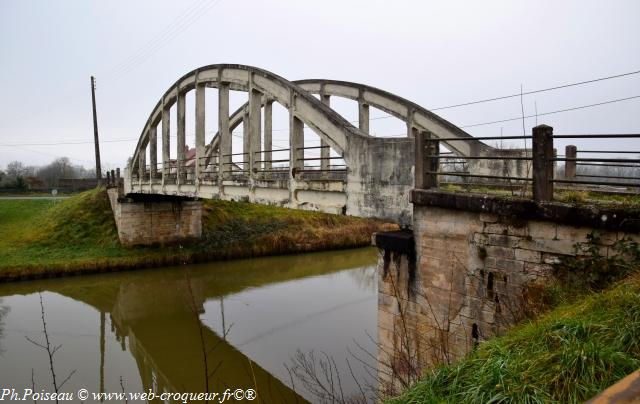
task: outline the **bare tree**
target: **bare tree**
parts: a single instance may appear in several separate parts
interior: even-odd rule
[[[72,371],[58,384],[54,363],[54,354],[63,346],[61,345],[53,346],[50,341],[45,315],[45,311],[41,292],[39,292],[39,296],[41,309],[41,316],[43,327],[43,332],[45,341],[44,343],[40,343],[26,336],[24,337],[32,344],[46,351],[48,356],[53,386],[57,397],[57,394],[76,371],[75,369]],[[58,403],[58,399],[56,398],[56,403]],[[32,383],[33,381],[33,374],[32,376]]]

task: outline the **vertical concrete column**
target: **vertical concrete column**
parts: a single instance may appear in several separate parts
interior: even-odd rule
[[[328,144],[322,138],[320,143],[321,147],[320,156],[322,158],[321,163],[321,170],[330,170],[330,149]],[[330,95],[324,94],[324,89],[323,87],[320,95],[321,101],[326,106],[330,107]]]
[[[139,184],[141,185],[143,181],[145,176],[146,162],[146,145],[139,150],[138,159],[138,170]]]
[[[533,197],[535,201],[549,201],[553,199],[554,186],[553,179],[553,163],[551,159],[553,155],[553,128],[546,125],[540,125],[533,128],[532,153],[533,181]]]
[[[568,145],[565,149],[565,159],[573,159],[575,160],[565,160],[565,180],[575,180],[577,171],[577,164],[576,160],[577,156],[577,147],[574,145]]]
[[[289,138],[290,148],[290,165],[291,177],[295,178],[296,172],[304,167],[304,148],[304,126],[303,122],[295,116],[295,111],[290,108],[290,117],[289,124],[290,134]]]
[[[263,166],[266,170],[270,170],[272,168],[272,164],[270,160],[272,159],[272,151],[273,147],[272,142],[272,107],[273,101],[267,100],[264,106],[264,131],[263,148],[264,152],[262,160],[266,160]]]
[[[411,138],[415,138],[418,132],[414,127],[413,121],[414,111],[412,108],[409,108],[407,112],[407,122],[406,120],[407,127],[407,137]]]
[[[424,189],[437,188],[439,181],[437,173],[439,169],[439,140],[431,135],[431,133],[425,131],[417,135],[415,139],[415,187],[418,189]]]
[[[250,141],[249,120],[249,115],[248,110],[243,112],[243,154],[243,170],[249,170]]]
[[[167,181],[170,173],[170,107],[166,104],[163,98],[162,119],[162,155],[163,163],[162,182],[163,186]]]
[[[231,162],[231,158],[230,154],[232,149],[231,136],[229,125],[229,83],[223,83],[219,81],[218,88],[218,132],[220,137],[219,144],[219,167],[219,184],[221,185],[226,173],[223,172],[232,168],[229,164]]]
[[[250,174],[253,178],[256,175],[254,171],[260,169],[261,165],[254,162],[262,159],[259,152],[261,151],[261,109],[262,95],[259,91],[251,89],[249,96],[249,154],[249,162]]]
[[[185,148],[186,142],[185,138],[186,124],[186,104],[185,100],[186,94],[178,89],[177,92],[177,149],[176,153],[177,159],[177,168],[176,172],[177,180],[177,184],[180,184],[184,182],[185,174]]]
[[[205,84],[196,82],[196,90],[195,115],[196,119],[195,126],[196,133],[195,134],[195,146],[196,150],[195,159],[195,182],[197,186],[202,178],[203,167],[205,154],[205,143],[204,145],[205,137]]]
[[[359,93],[358,102],[358,108],[359,114],[358,112],[359,122],[359,129],[368,134],[369,134],[369,105],[365,103],[362,89]]]
[[[152,124],[149,128],[148,137],[149,135],[149,143],[150,165],[150,178],[152,182],[157,176],[157,126]]]

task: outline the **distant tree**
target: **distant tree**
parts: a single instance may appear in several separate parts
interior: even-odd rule
[[[58,186],[58,181],[63,178],[67,179],[86,178],[91,178],[95,177],[95,172],[92,168],[88,170],[82,166],[78,165],[73,165],[68,157],[62,157],[56,159],[49,164],[38,169],[36,176],[43,181],[50,187],[54,187]]]
[[[12,161],[7,165],[6,172],[9,177],[15,178],[19,176],[21,176],[25,174],[25,167],[23,163],[19,161]]]

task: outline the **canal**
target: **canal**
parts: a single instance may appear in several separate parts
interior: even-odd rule
[[[60,346],[52,358],[58,384],[73,372],[61,391],[74,392],[84,388],[91,392],[141,392],[146,391],[175,393],[255,389],[260,403],[320,401],[318,392],[328,388],[339,397],[362,396],[361,390],[375,389],[376,325],[377,302],[376,249],[361,249],[208,263],[167,268],[6,284],[0,285],[0,385],[18,390],[53,391],[48,353],[39,344],[45,345],[42,317],[43,306],[47,333],[53,347]]]

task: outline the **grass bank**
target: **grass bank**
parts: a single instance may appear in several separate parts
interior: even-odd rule
[[[108,198],[104,189],[94,189],[64,200],[0,200],[0,281],[5,281],[158,266],[201,261],[357,247],[370,244],[370,234],[390,226],[376,220],[334,215],[244,203],[208,200],[204,202],[202,239],[178,245],[126,248],[120,245]]]
[[[618,255],[603,258],[595,246],[597,235],[593,235],[594,247],[587,249],[585,257],[568,259],[557,268],[558,281],[539,289],[538,301],[533,304],[545,311],[537,317],[511,329],[506,335],[483,343],[465,359],[457,363],[429,371],[422,380],[399,397],[387,403],[484,403],[489,402],[512,403],[576,403],[588,400],[640,367],[640,262],[640,246],[629,240],[621,240],[612,247]]]

